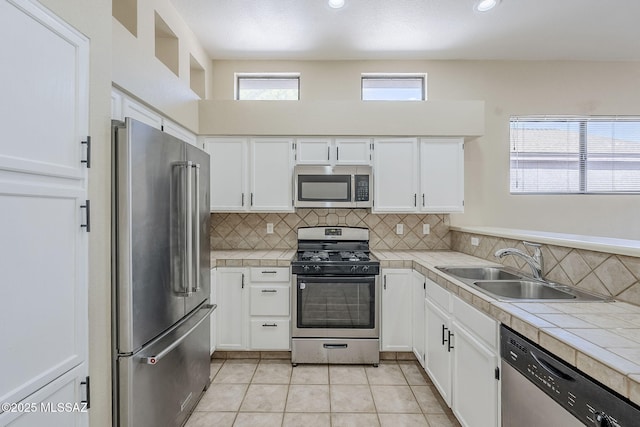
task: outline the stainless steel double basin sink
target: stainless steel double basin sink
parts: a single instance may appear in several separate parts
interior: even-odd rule
[[[506,267],[467,266],[463,267],[436,267],[441,271],[500,301],[539,301],[590,302],[607,301],[607,298],[591,294],[570,286],[534,279]]]

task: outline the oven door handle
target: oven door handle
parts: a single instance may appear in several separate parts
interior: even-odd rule
[[[346,276],[338,275],[326,276],[320,275],[316,276],[310,275],[297,275],[297,283],[305,282],[312,283],[333,283],[337,282],[348,283],[360,283],[365,282],[374,281],[376,277],[375,275],[361,276]]]

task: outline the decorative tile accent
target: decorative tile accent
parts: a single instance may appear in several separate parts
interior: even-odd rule
[[[299,209],[294,213],[211,213],[211,250],[218,250],[293,249],[297,248],[297,232],[298,227],[321,226],[341,226],[364,227],[370,229],[370,247],[374,249],[397,250],[451,250],[451,234],[449,230],[449,216],[445,214],[373,214],[363,209]],[[404,224],[404,235],[397,235],[394,230],[399,223]],[[266,234],[266,223],[274,224],[274,234]],[[423,224],[430,224],[430,234],[426,235],[422,234]]]
[[[640,258],[552,245],[542,245],[542,250],[545,263],[545,269],[544,274],[547,279],[557,282],[575,286],[584,290],[615,298],[636,305],[640,305]],[[521,241],[491,236],[468,233],[451,230],[448,234],[451,244],[451,250],[479,257],[494,262],[499,262],[505,265],[530,274],[530,268],[519,258],[511,256],[499,259],[494,256],[495,251],[502,248],[514,247],[532,255],[531,249],[524,246]],[[479,246],[470,246],[471,237],[477,237],[480,242]]]

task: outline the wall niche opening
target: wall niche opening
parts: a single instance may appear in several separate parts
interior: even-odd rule
[[[155,56],[177,76],[179,75],[179,40],[175,34],[157,12],[155,12]]]
[[[195,58],[190,54],[190,89],[194,92],[202,99],[206,99],[205,74],[205,70]]]
[[[112,16],[118,21],[133,35],[137,38],[137,0],[112,0]]]

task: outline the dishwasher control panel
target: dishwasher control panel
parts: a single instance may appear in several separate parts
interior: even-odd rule
[[[514,331],[502,325],[501,330],[501,352],[502,362],[510,365],[569,412],[586,425],[594,426],[629,427],[637,425],[640,415],[640,408],[631,402],[557,357]]]

